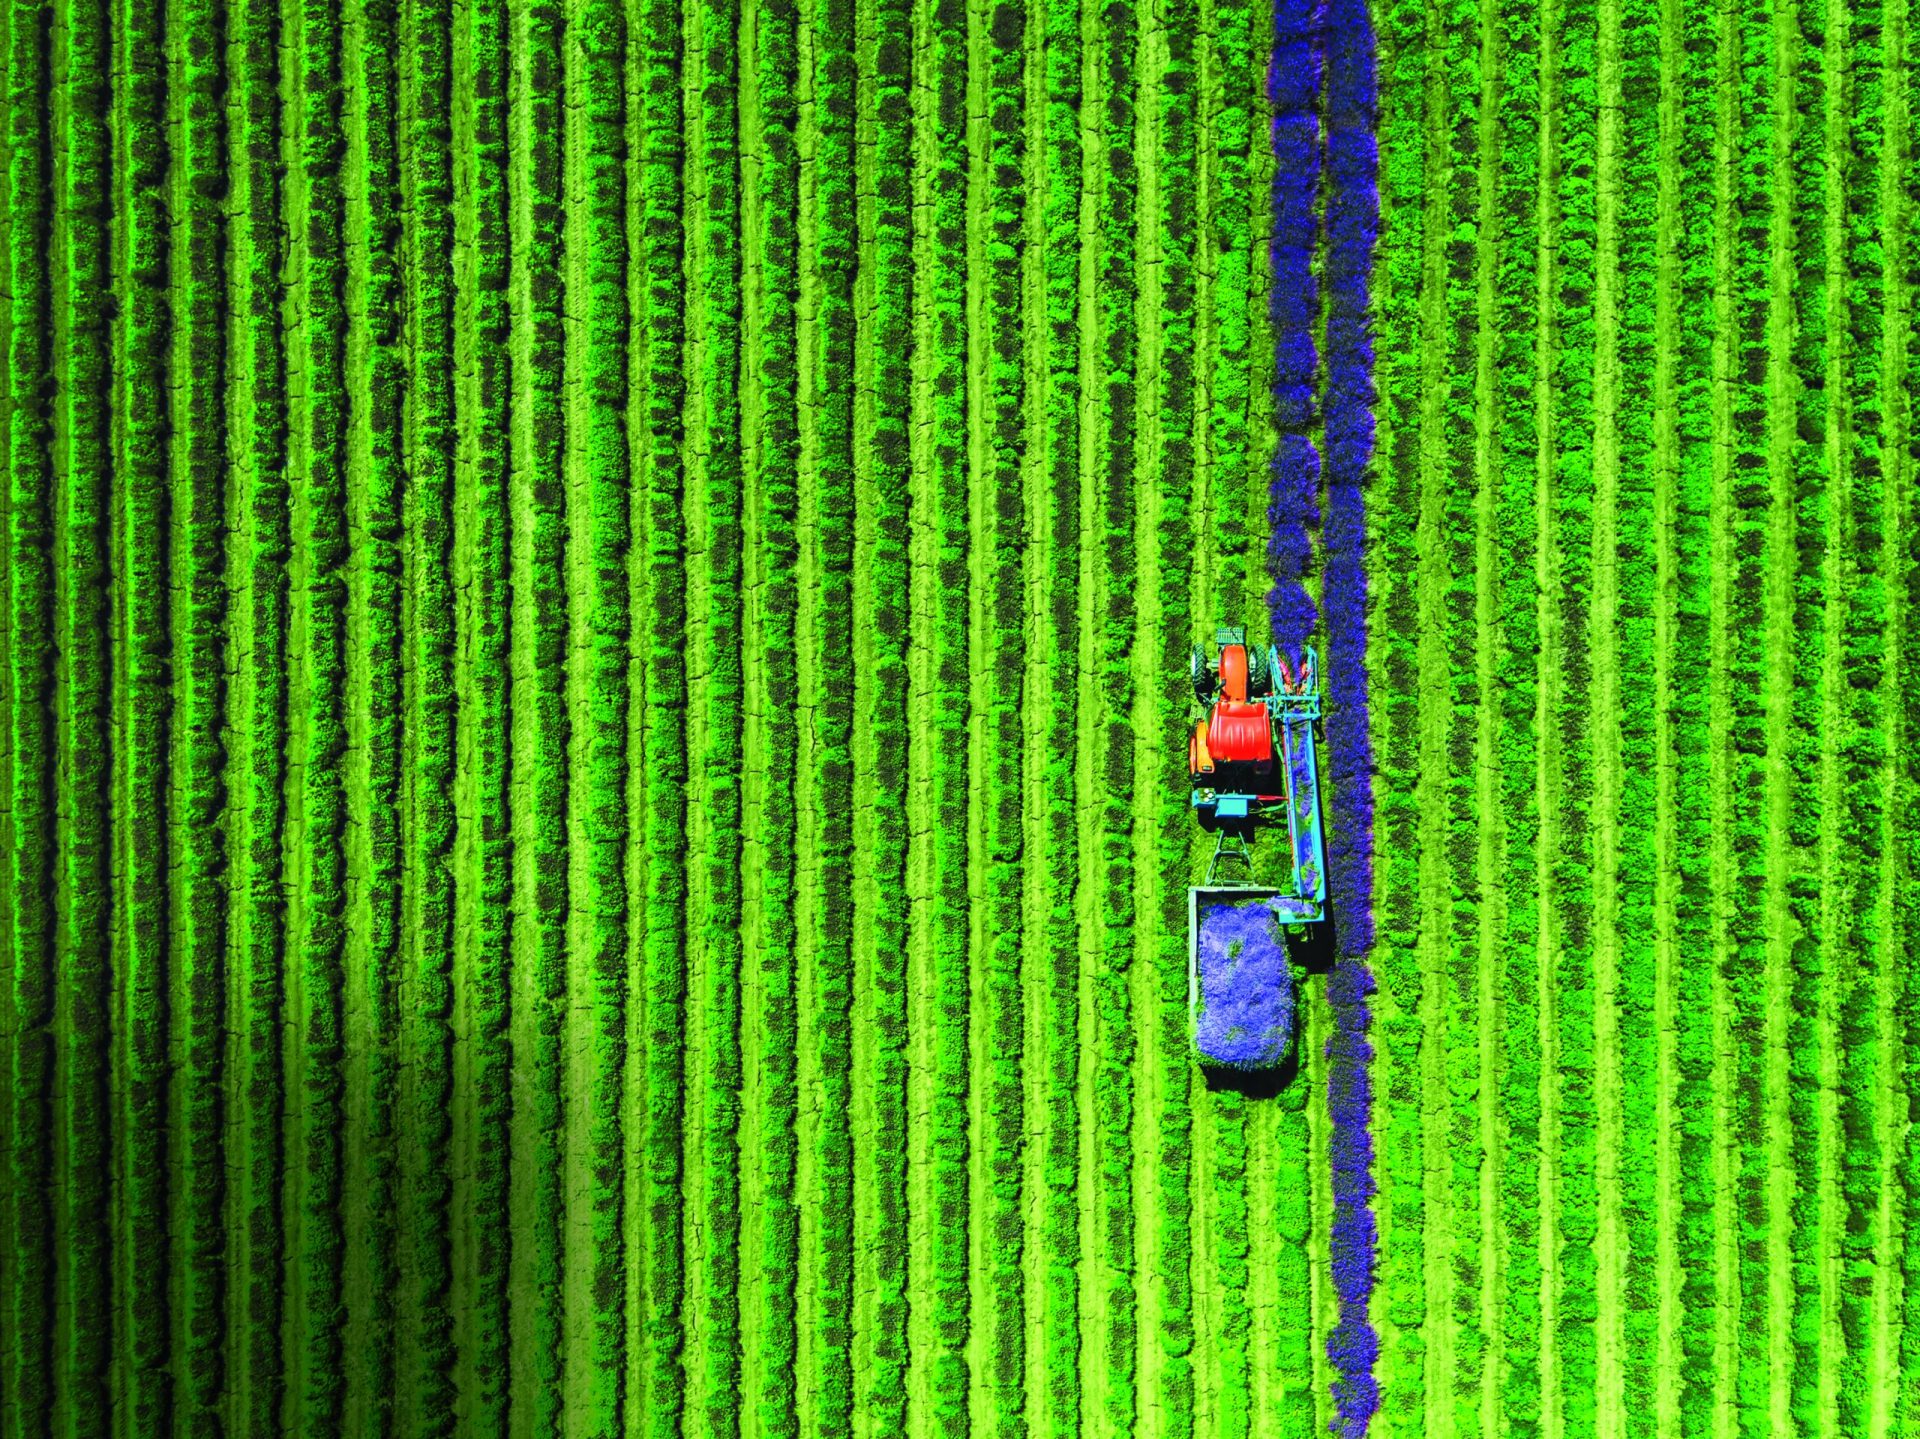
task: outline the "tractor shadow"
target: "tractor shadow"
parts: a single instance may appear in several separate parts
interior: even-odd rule
[[[1272,1069],[1247,1071],[1204,1065],[1200,1066],[1204,1084],[1209,1093],[1236,1092],[1249,1099],[1273,1099],[1287,1089],[1298,1077],[1303,1036],[1296,1032],[1295,1042],[1284,1061]],[[1287,940],[1290,959],[1307,975],[1325,975],[1335,964],[1336,946],[1331,920],[1298,929],[1288,928]],[[1299,1024],[1299,1010],[1296,1006],[1296,1029]],[[1304,987],[1296,992],[1304,997]]]
[[[1298,1076],[1298,1039],[1282,1064],[1272,1069],[1247,1071],[1202,1065],[1201,1072],[1207,1092],[1237,1092],[1250,1099],[1269,1099],[1277,1097]]]
[[[1309,975],[1323,975],[1331,971],[1335,963],[1337,947],[1333,920],[1327,919],[1311,925],[1287,928],[1286,936],[1290,958]]]

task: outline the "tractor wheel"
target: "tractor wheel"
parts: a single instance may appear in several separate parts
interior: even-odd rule
[[[1248,694],[1250,700],[1272,693],[1273,677],[1269,664],[1269,655],[1265,648],[1251,644],[1248,648]]]
[[[1192,650],[1190,673],[1194,690],[1198,703],[1205,706],[1211,703],[1217,683],[1217,677],[1212,667],[1208,664],[1205,649],[1196,644]]]

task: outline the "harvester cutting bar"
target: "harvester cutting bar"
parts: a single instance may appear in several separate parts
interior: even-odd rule
[[[1287,812],[1290,834],[1294,893],[1298,899],[1312,903],[1312,919],[1320,919],[1325,900],[1323,844],[1312,721],[1306,713],[1283,714],[1280,720],[1282,746],[1287,784]]]

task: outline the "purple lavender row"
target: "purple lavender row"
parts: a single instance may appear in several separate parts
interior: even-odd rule
[[[1327,495],[1323,588],[1328,640],[1326,720],[1331,772],[1329,893],[1338,959],[1327,986],[1335,1024],[1327,1046],[1334,1210],[1330,1254],[1341,1316],[1326,1345],[1335,1371],[1333,1432],[1348,1439],[1364,1435],[1380,1401],[1374,1369],[1380,1347],[1368,1313],[1376,1263],[1369,997],[1376,989],[1366,958],[1372,946],[1372,766],[1368,726],[1364,481],[1373,444],[1373,355],[1368,312],[1369,283],[1378,221],[1375,46],[1366,0],[1327,0],[1327,366],[1325,428]]]
[[[1319,455],[1308,432],[1315,419],[1314,388],[1319,364],[1313,332],[1319,303],[1312,267],[1317,237],[1315,199],[1319,181],[1320,123],[1316,108],[1321,80],[1318,29],[1321,17],[1320,0],[1275,0],[1273,52],[1268,75],[1272,149],[1277,160],[1272,190],[1270,318],[1276,347],[1273,392],[1278,441],[1270,475],[1268,569],[1273,584],[1267,597],[1274,641],[1294,664],[1317,620],[1316,608],[1301,582],[1311,553],[1309,529],[1318,526]]]

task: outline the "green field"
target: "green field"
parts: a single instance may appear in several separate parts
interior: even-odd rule
[[[1209,1083],[1188,1049],[1186,889],[1207,853],[1187,807],[1188,647],[1225,619],[1265,628],[1274,411],[1272,11],[1237,0],[587,0],[7,1],[0,304],[0,855],[0,1436],[1071,1436],[1302,1439],[1336,1426],[1334,978],[1370,964],[1378,1434],[1439,1439],[1920,1435],[1920,1110],[1920,430],[1919,43],[1906,0],[1545,0],[1377,5],[1379,227],[1370,282],[1377,430],[1365,476],[1364,635],[1320,627],[1331,710],[1364,715],[1370,759],[1322,740],[1332,848],[1370,785],[1370,879],[1372,948],[1300,972],[1299,1064],[1274,1085]],[[1332,613],[1339,571],[1316,518],[1305,589]],[[1329,451],[1343,403],[1324,385],[1303,434]],[[1372,185],[1314,179],[1325,216]],[[1323,292],[1310,338],[1338,356]]]
[[[1382,215],[1380,322],[1381,454],[1372,571],[1388,581],[1380,802],[1383,1058],[1383,1185],[1384,1413],[1394,1432],[1579,1434],[1877,1434],[1913,1432],[1920,1353],[1920,1257],[1903,1240],[1920,1177],[1908,1111],[1916,1074],[1914,725],[1920,702],[1914,620],[1920,537],[1914,467],[1914,38],[1906,5],[1693,7],[1562,3],[1453,13],[1406,7],[1382,18]]]

